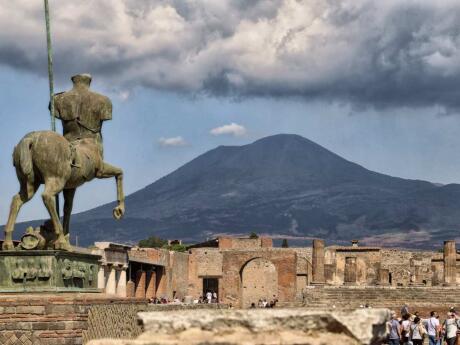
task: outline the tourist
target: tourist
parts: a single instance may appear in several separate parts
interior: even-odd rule
[[[262,301],[262,308],[266,308],[268,303],[266,299],[264,298]]]
[[[442,329],[441,324],[440,326],[439,314],[436,313],[436,318],[438,321],[439,326],[438,327],[438,339],[436,343],[436,345],[442,345],[443,338]]]
[[[250,308],[253,309],[257,308],[256,307],[255,303],[251,303],[251,304]]]
[[[213,301],[214,303],[218,303],[218,297],[216,292],[214,292],[212,293]]]
[[[423,340],[425,333],[426,335],[426,330],[423,325],[420,318],[417,315],[414,320],[410,327],[410,338],[412,341],[413,345],[423,345]]]
[[[405,302],[403,306],[401,309],[401,317],[404,317],[404,315],[408,315],[410,314],[409,312],[409,308],[407,304]]]
[[[409,341],[410,331],[411,322],[409,314],[405,314],[402,318],[401,327],[401,340],[404,345],[407,345]]]
[[[445,321],[443,325],[443,332],[444,332],[447,345],[456,345],[458,326],[458,319],[455,313],[450,312],[447,314],[447,318]]]
[[[401,333],[401,328],[395,312],[392,312],[391,317],[391,319],[388,324],[389,332],[389,345],[400,345]]]
[[[263,301],[261,297],[258,301],[258,308],[263,308]]]
[[[210,291],[209,290],[206,294],[207,303],[210,304],[212,301],[212,292]]]
[[[430,314],[430,318],[426,321],[428,338],[429,338],[429,345],[436,345],[438,342],[440,330],[440,326],[439,321],[437,317],[437,313],[435,311],[431,311]]]

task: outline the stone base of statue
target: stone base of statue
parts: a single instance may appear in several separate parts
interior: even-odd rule
[[[11,292],[15,293],[20,292],[102,292],[97,288],[97,284],[100,256],[85,253],[48,250],[17,250],[15,251],[0,251],[0,293]]]

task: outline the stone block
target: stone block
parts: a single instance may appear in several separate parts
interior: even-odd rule
[[[99,268],[99,262],[100,256],[75,252],[71,252],[48,250],[32,250],[30,251],[0,251],[0,292],[57,292],[61,291],[90,292],[101,292],[97,287],[97,276]]]
[[[17,306],[16,309],[16,313],[19,314],[39,314],[41,315],[45,313],[45,306]]]
[[[169,344],[182,345],[195,345],[202,344],[215,345],[219,344],[234,345],[303,345],[330,344],[353,345],[363,344],[368,345],[381,344],[385,337],[386,329],[386,323],[390,315],[389,311],[384,309],[360,310],[346,312],[312,311],[301,309],[273,309],[269,310],[215,310],[187,311],[163,313],[138,313],[146,331],[135,340],[117,340],[109,339],[92,341],[87,345],[164,345]]]

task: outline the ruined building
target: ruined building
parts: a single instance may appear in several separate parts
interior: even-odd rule
[[[445,241],[443,252],[399,250],[359,245],[358,241],[352,241],[351,246],[326,246],[323,240],[314,240],[311,248],[274,248],[270,237],[248,238],[220,237],[215,239],[188,247],[188,252],[182,253],[169,251],[162,249],[135,248],[111,243],[96,243],[96,251],[103,256],[98,285],[109,294],[141,298],[196,299],[209,291],[216,292],[221,302],[236,306],[247,307],[261,299],[278,300],[281,304],[300,303],[317,287],[352,287],[356,289],[361,287],[390,288],[419,287],[429,288],[455,286],[460,282],[456,263],[460,258],[457,253],[454,241]]]

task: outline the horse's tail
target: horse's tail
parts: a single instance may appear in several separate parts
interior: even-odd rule
[[[14,166],[20,169],[21,172],[26,176],[31,175],[33,168],[33,163],[31,151],[32,147],[33,140],[29,137],[24,137],[15,148],[13,155]]]

